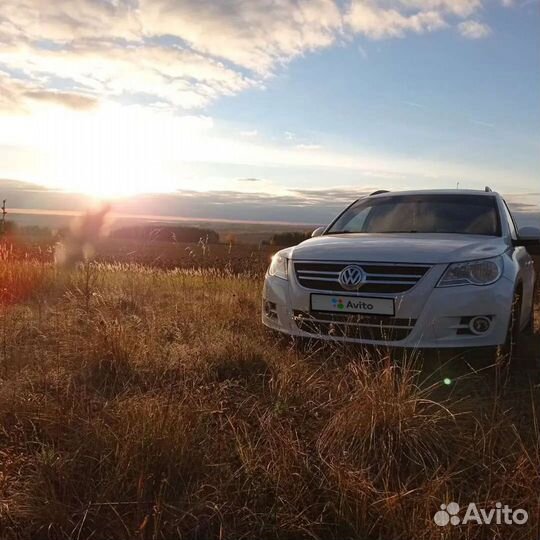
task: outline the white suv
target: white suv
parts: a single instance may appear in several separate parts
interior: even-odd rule
[[[380,191],[356,201],[343,211],[330,225],[316,230],[311,238],[296,246],[279,251],[273,258],[265,278],[262,321],[268,327],[294,336],[406,347],[433,348],[491,346],[501,345],[533,325],[535,272],[531,254],[540,254],[540,230],[528,227],[528,238],[521,237],[506,203],[500,195],[486,187],[486,191],[446,190],[395,192]]]

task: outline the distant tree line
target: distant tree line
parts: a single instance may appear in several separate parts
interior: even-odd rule
[[[48,227],[33,225],[22,226],[12,221],[1,221],[0,234],[4,234],[7,236],[30,236],[36,238],[52,239],[58,235]]]
[[[213,244],[219,243],[219,234],[215,231],[211,229],[181,226],[167,226],[144,225],[142,226],[136,226],[119,228],[111,232],[110,237],[120,239],[125,239],[166,242],[178,242],[195,243],[201,241]]]
[[[7,200],[3,198],[2,203],[2,204],[0,208],[1,212],[0,219],[0,236],[4,235],[6,232],[6,218],[7,214],[6,205]]]
[[[220,235],[214,229],[186,226],[164,225],[160,226],[152,225],[133,225],[116,229],[109,233],[110,238],[175,243],[197,243],[201,241],[211,244],[216,244],[220,242]],[[60,241],[70,236],[70,227],[66,226],[52,229],[46,226],[30,225],[21,225],[6,219],[6,210],[2,216],[2,206],[0,206],[0,237],[29,237],[36,239],[51,241]],[[270,245],[282,247],[287,247],[297,245],[311,236],[311,231],[289,231],[275,233],[267,240],[260,241],[260,245]],[[240,243],[235,233],[229,233],[222,238],[226,244],[233,245]]]
[[[275,233],[272,237],[270,243],[277,246],[283,247],[287,247],[296,245],[302,242],[311,236],[310,232],[297,232],[285,232]]]

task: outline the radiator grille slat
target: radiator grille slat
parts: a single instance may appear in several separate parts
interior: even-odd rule
[[[346,267],[353,264],[362,268],[366,275],[366,281],[357,291],[361,293],[382,293],[389,294],[406,292],[416,285],[425,275],[431,267],[430,265],[422,265],[369,263],[297,261],[294,265],[295,275],[299,284],[308,289],[324,291],[345,292],[351,292],[341,286],[338,279],[341,271]]]

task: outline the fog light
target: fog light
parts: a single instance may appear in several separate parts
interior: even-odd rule
[[[264,303],[263,307],[265,315],[269,318],[276,319],[277,319],[277,307],[276,303],[265,300]]]
[[[485,316],[478,316],[471,319],[469,323],[469,327],[472,333],[476,335],[481,335],[486,333],[490,329],[491,325],[491,319]]]

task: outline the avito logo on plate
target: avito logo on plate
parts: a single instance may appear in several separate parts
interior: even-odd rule
[[[342,310],[346,308],[354,310],[364,310],[369,311],[375,309],[372,303],[367,302],[360,300],[355,300],[347,299],[346,301],[341,298],[332,298],[332,303],[337,309]]]

